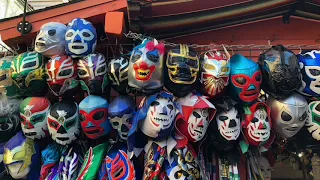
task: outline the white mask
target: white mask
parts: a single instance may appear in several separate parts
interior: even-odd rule
[[[131,113],[127,114],[123,114],[123,116],[122,117],[118,117],[116,116],[112,118],[110,118],[110,121],[113,128],[117,130],[120,138],[124,140],[127,140],[128,136],[128,133],[130,129],[132,124],[132,120],[133,114]]]
[[[248,128],[248,133],[250,137],[253,140],[257,142],[263,142],[269,139],[270,135],[270,129],[271,131],[270,125],[268,121],[268,118],[267,111],[263,109],[259,109],[254,112],[254,117],[252,121],[249,124],[247,128]]]
[[[238,114],[238,111],[234,108],[233,108],[228,111],[223,111],[216,115],[216,119],[218,127],[218,129],[220,133],[225,139],[229,141],[231,140],[235,140],[239,137],[240,133],[240,118]]]
[[[196,141],[194,142],[200,141],[204,136],[209,125],[209,110],[207,109],[194,109],[190,116],[188,120],[188,132],[191,137]]]

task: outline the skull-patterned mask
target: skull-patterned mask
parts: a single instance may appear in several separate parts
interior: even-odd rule
[[[69,101],[61,101],[61,102],[54,104],[51,108],[47,118],[48,129],[52,139],[59,144],[64,145],[66,145],[72,143],[80,134],[80,128],[79,117],[78,106],[75,102]]]
[[[65,39],[65,35],[67,28],[64,24],[56,22],[50,22],[43,25],[42,26],[36,38],[35,43],[35,51],[47,57],[50,57],[54,55],[61,55],[65,53],[65,43],[66,45]]]
[[[312,137],[318,141],[320,141],[320,101],[314,101],[309,103],[308,111],[308,115],[307,119],[305,123],[305,125],[308,129],[308,130],[312,136]]]
[[[41,139],[45,137],[49,134],[48,131],[47,123],[46,119],[48,112],[49,114],[50,103],[48,99],[44,97],[28,97],[21,102],[20,107],[20,115],[21,125],[23,132],[25,136],[31,139]]]
[[[128,73],[129,59],[126,57],[119,57],[121,58],[112,59],[108,64],[108,71],[107,69],[108,76],[111,82],[112,87],[119,93],[122,94],[127,94],[128,92]]]
[[[234,107],[227,111],[222,111],[218,113],[217,114],[215,117],[217,123],[218,129],[222,137],[229,141],[233,140],[237,140],[240,134],[241,128],[240,122],[240,118],[238,114],[238,112]]]

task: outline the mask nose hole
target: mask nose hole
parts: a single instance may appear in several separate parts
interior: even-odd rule
[[[231,128],[238,126],[237,125],[236,121],[233,119],[231,119],[228,127]]]

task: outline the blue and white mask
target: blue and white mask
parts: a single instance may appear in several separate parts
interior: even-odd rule
[[[94,52],[96,46],[97,40],[97,33],[95,27],[89,22],[84,19],[78,18],[76,18],[71,21],[68,25],[67,30],[65,37],[66,41],[66,54],[74,58],[77,57],[81,57],[85,56]]]

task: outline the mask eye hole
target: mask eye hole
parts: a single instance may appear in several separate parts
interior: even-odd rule
[[[147,54],[147,58],[151,61],[155,63],[159,62],[159,57],[152,54]]]
[[[58,127],[58,123],[54,121],[50,121],[49,124],[52,128],[57,129]]]
[[[119,126],[119,122],[112,122],[112,123],[114,127],[118,127]]]
[[[260,121],[255,117],[252,121],[252,123],[255,123]]]
[[[310,74],[314,76],[319,76],[320,74],[320,70],[316,69],[309,69]]]
[[[202,116],[200,114],[194,111],[193,114],[193,116],[197,117],[195,118],[200,118]]]
[[[171,110],[173,110],[173,105],[169,104],[169,105],[166,106]]]
[[[316,122],[320,122],[320,116],[314,115],[313,117]]]
[[[219,119],[220,121],[224,121],[228,119],[228,117],[226,116],[220,116]]]
[[[307,117],[307,112],[302,113],[304,114],[299,118],[300,121],[304,121]]]
[[[72,71],[71,69],[66,69],[68,70],[64,70],[60,72],[59,73],[58,75],[62,77],[64,77],[69,75],[73,72]]]
[[[86,119],[85,116],[82,114],[80,114],[79,118],[80,122],[86,121],[84,120]]]
[[[96,112],[93,116],[93,119],[99,121],[97,120],[102,120],[102,118],[103,118],[105,114],[104,111],[98,111],[100,112]]]
[[[256,81],[259,82],[261,81],[261,75],[257,75],[255,78]]]
[[[284,111],[281,113],[281,119],[284,121],[290,121],[292,119],[291,115]]]
[[[91,36],[88,32],[84,32],[81,34],[85,37],[90,37]]]
[[[157,101],[153,101],[151,104],[151,106],[158,106],[160,103]]]
[[[38,116],[40,117],[35,117],[32,121],[33,123],[37,123],[42,122],[44,118],[42,117],[44,116]]]
[[[135,62],[141,58],[142,52],[138,50],[138,51],[135,52],[132,57],[131,61],[134,62]]]
[[[104,66],[100,67],[97,71],[97,73],[101,73],[105,72],[106,68],[107,67]]]
[[[0,81],[2,81],[6,79],[7,79],[7,75],[5,74],[4,74],[0,76]]]
[[[73,32],[68,32],[66,36],[68,37],[72,37],[73,36]]]
[[[56,34],[56,30],[54,29],[52,29],[48,31],[48,35],[53,36]]]
[[[229,70],[229,68],[227,67],[222,67],[221,70],[221,72],[228,72]]]
[[[246,83],[246,79],[242,77],[239,77],[235,78],[235,81],[241,85],[245,85]]]
[[[76,124],[76,122],[74,118],[73,120],[71,120],[67,122],[66,123],[66,128],[69,129]]]
[[[214,66],[210,64],[205,64],[204,67],[205,69],[210,70],[216,70],[215,66]]]
[[[23,65],[23,68],[30,68],[36,66],[36,61],[32,61],[32,62],[27,63]]]
[[[88,73],[84,70],[79,70],[78,72],[79,76],[83,76],[87,74]]]
[[[316,105],[318,106],[315,107],[315,111],[316,109],[319,113],[320,111],[320,103]]]

